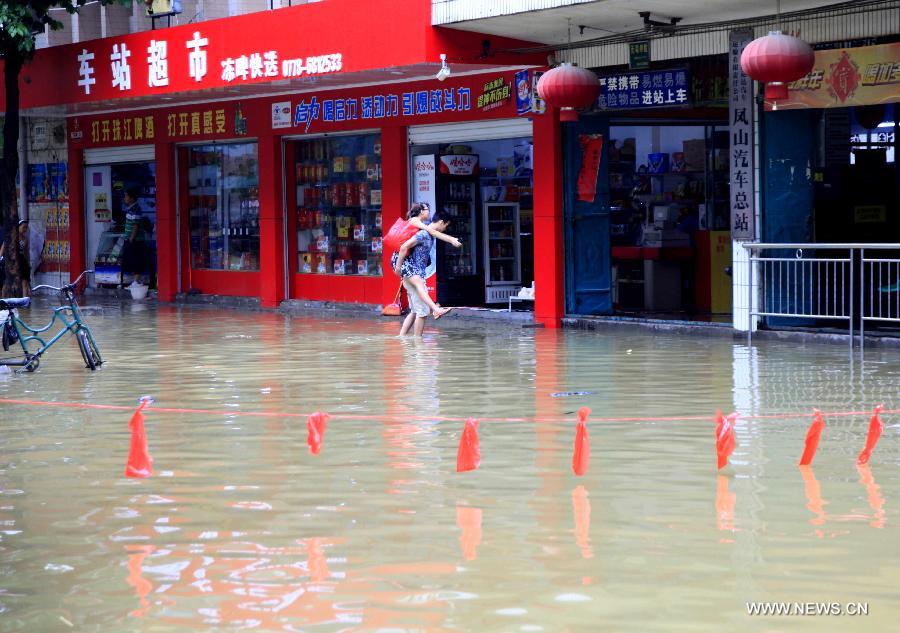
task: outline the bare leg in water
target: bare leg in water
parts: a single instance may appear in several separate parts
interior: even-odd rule
[[[452,307],[448,308],[441,307],[434,303],[428,294],[426,285],[423,279],[418,275],[414,275],[407,278],[415,289],[418,295],[431,311],[435,319],[437,319],[444,315],[452,309]]]

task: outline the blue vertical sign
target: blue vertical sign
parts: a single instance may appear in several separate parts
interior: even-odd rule
[[[523,115],[531,112],[532,107],[531,100],[531,84],[529,78],[529,70],[520,70],[515,74],[514,83],[514,87],[516,95],[517,115]]]

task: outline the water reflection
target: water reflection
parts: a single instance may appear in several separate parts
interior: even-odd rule
[[[900,364],[890,351],[869,351],[864,364],[848,362],[843,346],[739,345],[730,340],[620,332],[610,334],[455,327],[430,332],[420,341],[398,339],[394,322],[286,318],[282,315],[164,307],[135,311],[104,308],[90,314],[108,363],[99,373],[84,372],[74,346],[46,359],[38,373],[0,381],[0,397],[132,405],[144,392],[156,395],[159,406],[221,411],[207,414],[146,412],[146,430],[156,474],[140,481],[121,477],[129,446],[128,412],[0,406],[0,608],[4,631],[58,630],[62,621],[84,630],[495,630],[591,630],[601,621],[615,631],[757,631],[759,623],[744,616],[746,599],[872,601],[869,618],[841,620],[841,630],[890,630],[900,613],[889,591],[900,579],[889,555],[898,539],[899,454],[897,416],[885,416],[885,431],[870,465],[855,467],[856,452],[865,439],[868,416],[831,418],[812,467],[795,470],[809,418],[738,419],[737,445],[725,475],[716,474],[713,413],[718,408],[754,413],[868,410],[877,400],[896,410]],[[591,407],[592,467],[579,479],[571,473],[576,410]],[[463,419],[471,415],[480,421],[481,467],[465,474],[454,472]],[[376,415],[372,420],[331,418],[318,455],[308,453],[306,419],[273,415],[316,411]],[[602,418],[706,416],[701,420],[608,422]],[[241,417],[244,412],[270,412],[273,417]],[[561,392],[593,392],[570,397],[550,397]]]

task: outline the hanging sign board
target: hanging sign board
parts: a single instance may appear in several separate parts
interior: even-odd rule
[[[640,70],[649,68],[650,62],[650,41],[629,42],[629,70]]]
[[[445,155],[440,157],[440,173],[454,175],[472,175],[477,172],[479,159],[478,155]]]

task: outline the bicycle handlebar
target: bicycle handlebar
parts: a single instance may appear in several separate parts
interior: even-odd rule
[[[66,290],[74,290],[84,276],[86,274],[95,272],[92,270],[84,270],[74,281],[61,287],[56,287],[44,284],[32,287],[32,291],[42,289],[47,289],[59,292],[62,292]]]

